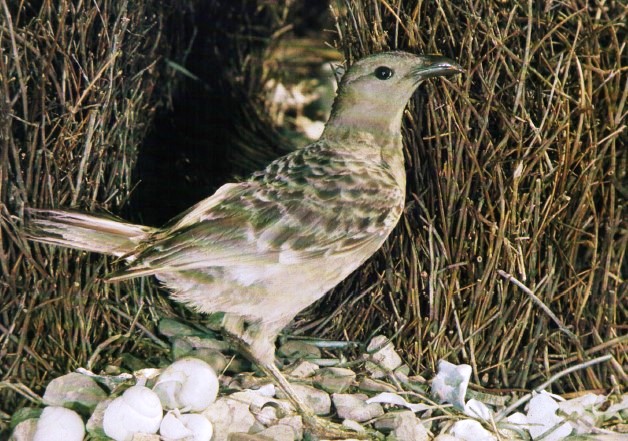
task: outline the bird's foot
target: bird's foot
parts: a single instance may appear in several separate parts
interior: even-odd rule
[[[359,439],[376,440],[384,438],[380,433],[372,430],[355,431],[346,426],[331,422],[314,414],[312,410],[299,395],[274,363],[274,352],[273,339],[269,339],[267,334],[264,339],[257,336],[242,337],[247,332],[240,328],[242,324],[241,319],[225,316],[223,327],[224,332],[228,339],[235,343],[241,353],[253,362],[257,364],[261,371],[280,389],[296,411],[302,418],[304,429],[320,440],[338,440]]]
[[[318,440],[348,440],[352,439],[361,440],[379,440],[384,438],[381,433],[366,429],[363,431],[355,431],[346,426],[341,425],[312,414],[301,414],[306,431],[317,437]]]

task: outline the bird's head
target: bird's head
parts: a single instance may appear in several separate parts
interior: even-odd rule
[[[398,134],[400,129],[402,113],[413,93],[420,83],[426,79],[439,76],[444,76],[462,72],[461,66],[452,60],[441,56],[425,55],[416,55],[404,52],[397,51],[374,54],[357,61],[350,67],[341,80],[331,116],[326,128],[327,135],[332,131],[365,130],[370,132],[381,131],[385,136],[389,133]]]

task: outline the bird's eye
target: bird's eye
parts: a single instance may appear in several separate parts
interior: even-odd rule
[[[387,80],[394,76],[394,71],[390,68],[386,66],[380,66],[375,69],[374,74],[378,79],[383,80]]]

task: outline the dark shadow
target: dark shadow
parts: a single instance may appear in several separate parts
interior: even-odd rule
[[[138,183],[130,198],[128,219],[148,225],[159,226],[197,202],[210,195],[222,184],[247,175],[289,150],[287,144],[259,111],[261,105],[255,101],[262,66],[251,66],[251,60],[259,60],[273,31],[271,24],[276,21],[271,7],[259,8],[252,2],[244,0],[232,2],[224,1],[203,2],[196,14],[196,35],[184,68],[199,78],[194,79],[181,74],[181,85],[173,98],[172,109],[162,110],[155,120],[155,124],[140,150],[132,181]],[[241,66],[246,54],[251,55],[245,69]]]

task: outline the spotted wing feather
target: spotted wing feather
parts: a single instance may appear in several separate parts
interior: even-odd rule
[[[382,234],[387,234],[397,221],[403,203],[401,190],[396,187],[392,175],[383,167],[350,154],[337,152],[325,144],[317,144],[277,160],[248,181],[223,187],[212,197],[198,204],[180,219],[151,237],[133,258],[133,264],[111,278],[120,279],[163,272],[184,271],[203,268],[242,265],[296,264],[325,257],[330,254],[339,255],[353,252],[375,240],[382,241]]]

